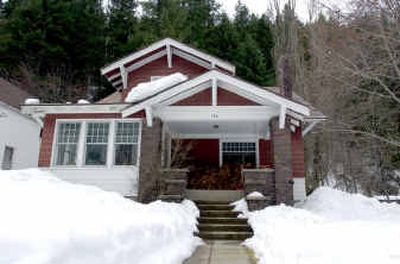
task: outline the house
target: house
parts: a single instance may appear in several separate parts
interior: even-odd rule
[[[228,190],[241,194],[244,188],[247,193],[253,190],[261,191],[274,203],[305,199],[304,151],[303,138],[318,122],[326,118],[296,94],[282,95],[279,87],[261,87],[236,77],[234,65],[170,38],[166,38],[103,67],[101,72],[115,88],[116,92],[95,103],[87,104],[48,104],[24,105],[24,112],[36,118],[42,118],[44,125],[38,166],[50,170],[60,178],[74,182],[96,185],[104,189],[118,192],[126,196],[136,197],[141,201],[149,201],[161,197],[173,197],[187,195],[191,198],[199,194],[195,189]]]
[[[21,113],[20,109],[20,105],[24,103],[25,99],[32,97],[30,94],[0,77],[0,169],[4,170],[11,169],[21,169],[37,166],[40,142],[40,136],[41,126],[37,121]]]

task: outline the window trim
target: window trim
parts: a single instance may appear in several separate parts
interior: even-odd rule
[[[142,126],[143,122],[141,118],[118,119],[114,118],[109,118],[105,119],[99,118],[75,119],[68,119],[56,119],[54,130],[52,143],[51,158],[51,163],[50,167],[57,168],[68,168],[72,169],[83,168],[129,168],[136,167],[138,168],[140,164],[141,148]],[[139,123],[137,156],[136,165],[114,165],[115,147],[115,134],[116,132],[115,127],[117,122],[128,122]],[[96,123],[105,122],[110,124],[109,130],[107,148],[107,159],[105,165],[85,165],[86,149],[86,135],[89,122],[98,122]],[[77,148],[76,165],[57,165],[56,162],[57,145],[56,143],[57,135],[60,123],[67,123],[69,122],[77,122],[81,123],[81,127],[79,137]]]

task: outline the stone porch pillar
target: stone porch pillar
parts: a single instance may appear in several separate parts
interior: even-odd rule
[[[139,185],[138,188],[138,200],[141,202],[150,202],[156,200],[161,191],[160,175],[161,163],[161,151],[162,123],[160,119],[154,119],[153,122],[152,127],[148,127],[145,120],[142,127],[140,151],[139,179],[138,180]]]
[[[279,128],[279,118],[275,118],[270,121],[270,128],[272,143],[272,148],[274,164],[275,174],[275,180],[276,202],[277,204],[284,203],[289,205],[293,205],[293,199],[292,158],[291,133],[290,129],[286,125],[284,129]]]

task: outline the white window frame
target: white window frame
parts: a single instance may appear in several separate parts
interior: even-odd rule
[[[109,160],[109,150],[111,146],[110,145],[110,140],[113,140],[110,137],[112,133],[111,130],[111,126],[113,126],[114,122],[115,121],[110,121],[102,119],[98,119],[100,120],[89,120],[85,121],[85,127],[83,135],[84,139],[83,142],[78,142],[82,144],[83,144],[83,150],[81,154],[83,155],[81,162],[82,166],[89,167],[108,167]],[[106,163],[103,165],[96,165],[86,164],[87,150],[87,144],[88,146],[87,140],[88,124],[90,123],[106,123],[109,125],[107,138],[107,146]],[[101,145],[103,144],[98,144]]]
[[[255,143],[256,164],[256,168],[259,168],[259,139],[253,139],[255,138],[250,139],[242,138],[229,138],[225,139],[220,139],[219,142],[219,164],[221,168],[223,165],[223,143],[237,143],[235,142],[242,143]]]
[[[138,118],[130,118],[128,119],[56,119],[54,132],[53,137],[51,167],[64,168],[110,168],[139,167],[140,161],[141,151],[142,125],[142,119]],[[117,122],[128,122],[139,123],[137,156],[136,165],[114,165],[115,147],[115,135],[116,131],[115,129]],[[109,123],[109,129],[107,151],[107,159],[105,165],[85,165],[86,151],[86,139],[88,123],[99,123],[104,122]],[[81,127],[79,137],[77,149],[76,161],[76,165],[57,165],[56,162],[57,149],[56,140],[59,128],[59,123],[67,123],[70,122],[77,122],[81,123]]]
[[[112,164],[113,166],[120,167],[130,167],[134,166],[134,167],[139,165],[140,148],[141,144],[141,128],[142,122],[137,122],[139,123],[138,134],[137,149],[137,156],[136,165],[116,165],[115,162],[115,157],[116,135],[117,123],[120,122],[132,123],[134,123],[130,121],[131,119],[125,120],[127,119],[119,119],[119,121],[118,120],[114,122],[113,123],[113,138],[112,147],[113,149],[111,158]]]

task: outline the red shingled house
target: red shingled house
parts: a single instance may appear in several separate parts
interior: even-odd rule
[[[37,118],[42,118],[44,123],[38,167],[50,170],[60,178],[74,182],[96,185],[104,189],[118,192],[126,196],[134,196],[141,200],[151,200],[162,195],[166,196],[187,195],[191,198],[199,194],[195,189],[218,190],[232,190],[241,195],[243,190],[258,190],[271,199],[271,203],[290,202],[305,199],[304,151],[303,137],[320,121],[326,118],[298,95],[284,96],[279,87],[261,87],[236,77],[234,65],[172,39],[166,38],[103,67],[100,71],[118,91],[95,103],[85,104],[52,104],[24,105],[23,111]],[[126,100],[132,94],[134,99]]]

